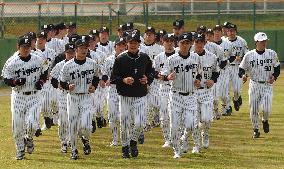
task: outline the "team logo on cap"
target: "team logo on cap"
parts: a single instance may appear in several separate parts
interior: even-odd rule
[[[42,26],[45,28],[47,28],[47,25]]]
[[[46,33],[42,32],[41,31],[41,35],[44,35]]]
[[[184,35],[184,38],[187,38],[187,35]]]
[[[198,34],[197,37],[200,38],[203,36],[200,34]]]
[[[127,23],[127,26],[130,26],[130,23]]]
[[[176,26],[179,26],[179,22],[177,20],[176,22]]]
[[[93,33],[96,34],[97,32],[97,30],[93,30]]]
[[[121,38],[120,37],[120,41],[123,41],[125,39]]]
[[[70,39],[73,41],[74,41],[77,39],[75,38]]]
[[[82,42],[83,42],[87,41],[85,40],[86,36],[82,36]]]
[[[132,34],[132,38],[133,38],[137,35],[135,34],[136,33]]]
[[[106,27],[103,27],[103,29],[106,29]]]
[[[73,48],[75,47],[71,44],[70,43],[69,48]]]
[[[25,39],[25,43],[28,43],[28,39]]]
[[[148,27],[149,30],[153,28],[152,27]]]

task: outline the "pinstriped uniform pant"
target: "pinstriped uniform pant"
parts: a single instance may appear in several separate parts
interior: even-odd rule
[[[163,133],[163,134],[165,141],[170,141],[170,125],[169,108],[169,98],[170,90],[171,86],[164,84],[162,84],[160,90],[160,116],[161,126]]]
[[[35,133],[36,129],[37,131],[40,116],[38,112],[40,112],[40,105],[41,103],[39,91],[35,94],[28,95],[24,95],[20,93],[13,91],[11,96],[12,124],[13,137],[14,137],[16,143],[16,147],[17,151],[21,151],[24,150],[24,139],[25,137],[30,138],[32,138]]]
[[[224,108],[227,109],[229,109],[230,104],[229,89],[229,82],[230,80],[229,73],[230,75],[229,68],[225,68],[225,71],[223,68],[220,72],[220,76],[219,76],[217,85],[220,87],[218,87],[219,89],[219,96]]]
[[[54,89],[49,80],[44,84],[42,91],[41,89],[42,100],[41,107],[41,111],[44,117],[48,117],[53,118],[53,113],[56,113],[57,109],[57,93],[56,89]]]
[[[273,90],[272,85],[268,84],[261,84],[250,80],[248,93],[249,95],[250,115],[251,120],[253,129],[259,129],[258,119],[259,117],[259,110],[262,106],[263,114],[262,120],[268,120],[269,118],[270,112],[271,114],[272,104]]]
[[[231,82],[232,80],[232,85],[234,96],[234,100],[239,100],[237,99],[241,96],[242,82],[242,78],[240,78],[238,74],[239,72],[239,65],[230,65],[229,68],[230,75],[229,76]]]
[[[91,132],[92,128],[91,121],[92,123],[92,118],[93,106],[92,108],[93,103],[93,99],[91,95],[92,94],[72,94],[68,93],[67,96],[67,109],[69,125],[69,130],[71,146],[72,149],[77,149],[77,136],[86,138],[84,139],[89,139]]]
[[[160,83],[158,83],[157,79],[154,79],[153,83],[149,86],[149,94],[146,96],[148,97],[147,100],[148,103],[147,104],[148,109],[147,112],[147,123],[150,124],[156,120],[154,118],[157,116],[159,116],[160,102],[160,92],[159,94],[160,87]]]
[[[109,90],[108,97],[108,114],[109,124],[111,129],[113,140],[113,142],[117,142],[118,140],[118,131],[120,123],[120,119],[119,104],[119,97],[117,93],[116,87],[115,85],[111,85]]]
[[[146,119],[146,108],[147,96],[141,97],[133,97],[119,96],[119,100],[120,120],[120,124],[121,140],[122,146],[126,146],[130,144],[130,140],[138,141],[138,137],[142,131],[145,125]]]
[[[94,95],[94,117],[104,117],[104,106],[106,102],[108,90],[107,88],[103,88],[99,85],[96,89],[93,95]]]
[[[197,101],[196,94],[194,94],[186,96],[181,95],[177,93],[172,93],[171,91],[169,102],[170,127],[170,131],[171,139],[174,151],[179,152],[180,152],[180,140],[182,132],[183,128],[183,123],[185,128],[188,131],[195,131],[198,125],[197,116]],[[194,135],[193,134],[193,139],[195,144],[197,144],[197,142],[196,142],[198,138]]]
[[[58,121],[59,123],[58,130],[58,134],[61,142],[63,143],[67,143],[68,140],[69,142],[69,136],[68,131],[69,133],[68,127],[69,123],[68,122],[67,105],[67,91],[64,91],[59,89],[57,90],[58,96],[58,106],[59,110],[58,113],[59,117]]]

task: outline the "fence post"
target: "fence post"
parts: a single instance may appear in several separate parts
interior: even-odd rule
[[[217,15],[218,23],[219,26],[221,22],[220,20],[220,17],[221,13],[220,15],[221,9],[220,10],[221,5],[221,1],[219,0],[217,0],[217,11],[218,15],[217,13],[218,17]]]
[[[118,9],[117,16],[117,25],[119,28],[120,22],[120,11]]]
[[[149,12],[148,14],[149,11],[148,6],[148,0],[146,0],[146,27],[148,27]]]
[[[2,3],[1,4],[1,29],[0,27],[1,31],[1,39],[5,38],[4,37],[4,28],[5,30],[4,23],[4,5],[6,4]]]
[[[108,4],[109,12],[109,33],[111,37],[112,34],[112,14],[111,3]]]
[[[74,21],[78,26],[77,19],[78,5],[78,2],[75,2],[74,5]]]
[[[185,2],[186,1],[182,0],[182,18],[184,21],[185,17]]]
[[[143,14],[144,20],[144,24],[146,24],[146,6],[144,1],[143,4]]]
[[[256,31],[256,0],[253,0],[253,30],[255,34]]]
[[[38,31],[40,31],[41,27],[41,17],[42,9],[42,5],[40,2],[38,5]]]

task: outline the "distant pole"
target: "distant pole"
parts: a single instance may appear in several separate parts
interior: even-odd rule
[[[255,34],[256,31],[256,0],[253,0],[253,30]]]
[[[220,17],[221,13],[220,15],[220,9],[221,1],[219,0],[217,0],[217,7],[218,17],[217,15],[218,21],[218,25],[220,25]]]
[[[125,0],[117,0],[118,5],[119,3],[118,7],[118,11],[119,11],[121,15],[126,15],[126,7]]]
[[[191,0],[191,14],[193,14],[194,8],[194,0]]]
[[[1,37],[3,40],[4,36],[4,5],[1,5],[1,28],[0,26],[1,32]],[[0,3],[5,3],[3,1]]]
[[[227,0],[227,12],[225,13],[229,14],[230,12],[230,0]]]
[[[263,5],[264,7],[264,14],[266,14],[267,8],[267,0],[264,0],[263,4],[264,3]]]

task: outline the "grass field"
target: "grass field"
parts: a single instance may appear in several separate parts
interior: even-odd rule
[[[181,159],[172,159],[173,153],[171,148],[166,149],[160,148],[163,143],[161,128],[153,129],[145,135],[146,139],[144,145],[139,145],[140,153],[137,159],[121,159],[121,147],[112,148],[108,146],[111,139],[109,128],[98,129],[92,136],[91,140],[92,152],[89,156],[85,156],[80,145],[79,150],[80,159],[73,161],[69,160],[70,154],[62,154],[60,151],[60,144],[57,135],[57,128],[55,127],[48,131],[44,131],[43,135],[38,138],[34,138],[35,142],[35,149],[34,154],[26,154],[26,160],[18,161],[14,160],[15,153],[15,149],[11,131],[10,97],[9,96],[10,89],[6,88],[0,89],[0,117],[1,121],[0,126],[0,142],[1,146],[0,151],[0,168],[6,169],[27,168],[31,169],[46,168],[53,169],[62,168],[66,169],[81,168],[231,168],[248,168],[267,169],[284,168],[284,116],[283,112],[284,108],[283,102],[284,98],[284,79],[282,75],[274,85],[273,110],[270,121],[270,134],[265,134],[261,129],[261,137],[255,140],[251,138],[252,132],[248,109],[248,99],[247,95],[248,83],[244,84],[243,95],[243,105],[239,112],[233,112],[232,116],[228,117],[224,117],[220,120],[213,123],[210,133],[210,147],[206,150],[202,149],[201,154],[195,155],[190,153],[184,154]]]

